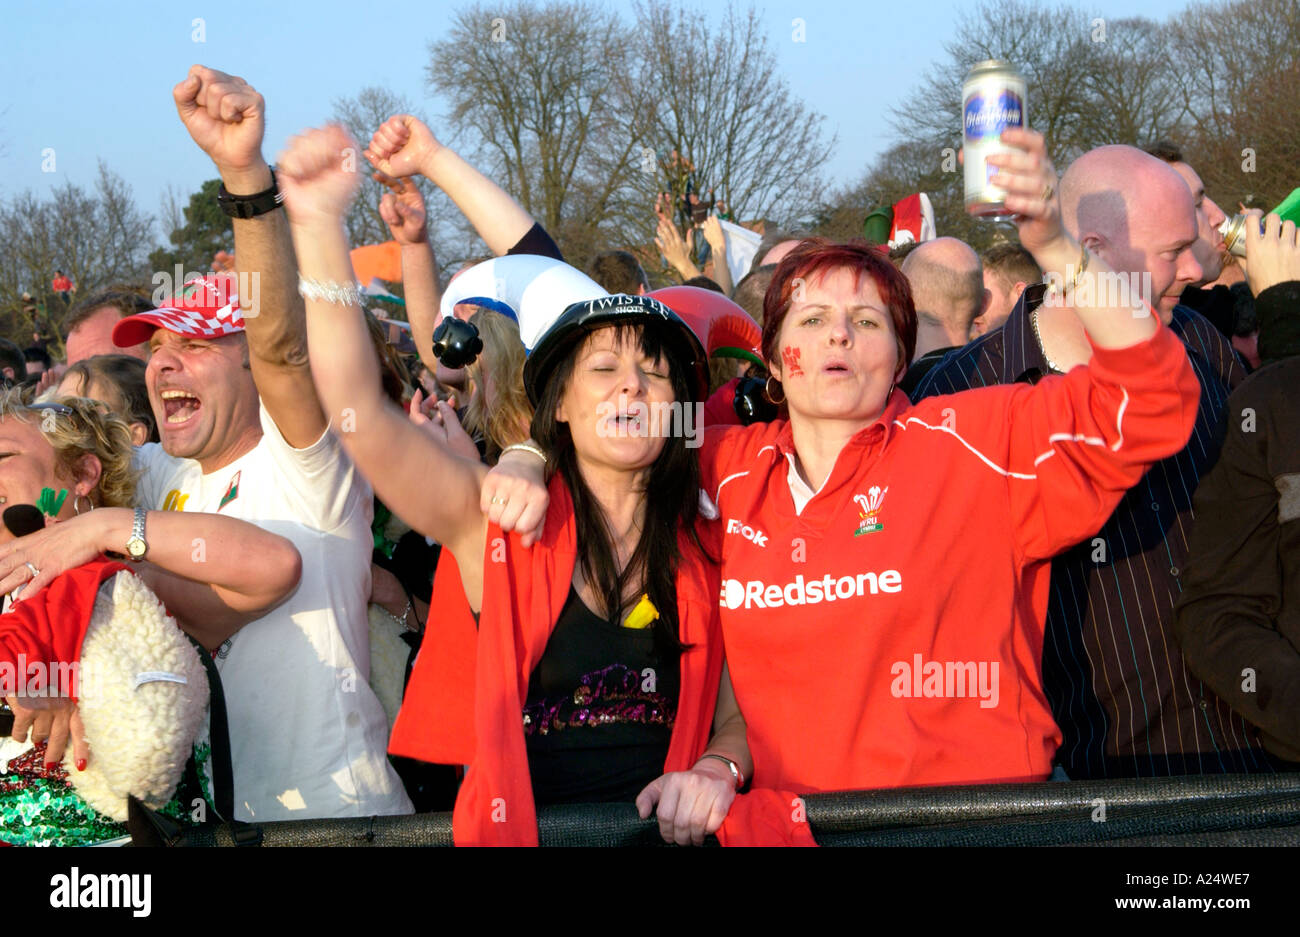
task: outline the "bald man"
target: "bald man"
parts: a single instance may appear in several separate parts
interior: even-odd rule
[[[1181,303],[1194,309],[1210,320],[1231,342],[1235,337],[1237,293],[1229,287],[1245,279],[1243,268],[1226,250],[1223,237],[1218,229],[1226,218],[1225,212],[1207,195],[1202,180],[1194,168],[1184,160],[1181,150],[1174,144],[1163,141],[1147,148],[1146,152],[1167,163],[1183,178],[1192,193],[1197,210],[1198,241],[1192,250],[1202,268],[1202,280],[1187,287],[1181,298]],[[1233,346],[1241,349],[1235,341]]]
[[[900,386],[904,393],[910,394],[929,370],[949,352],[967,342],[974,320],[984,312],[990,300],[990,294],[984,285],[981,260],[972,248],[958,238],[944,237],[922,243],[913,249],[902,262],[901,271],[907,278],[911,287],[917,318],[917,340],[912,362]]]
[[[1173,606],[1180,593],[1196,483],[1218,457],[1218,430],[1228,394],[1245,376],[1229,344],[1209,322],[1177,301],[1182,289],[1205,276],[1193,250],[1198,238],[1198,219],[1191,189],[1172,167],[1132,147],[1108,146],[1089,151],[1071,165],[1058,186],[1064,226],[1089,251],[1130,276],[1097,283],[1075,269],[1045,271],[1049,283],[1076,283],[1073,290],[1127,289],[1138,309],[1147,304],[1182,341],[1202,389],[1194,433],[1183,451],[1152,466],[1096,535],[1052,559],[1042,664],[1045,690],[1063,736],[1057,764],[1070,778],[1106,778],[1274,770],[1251,727],[1187,670],[1173,632]],[[1090,361],[1092,350],[1074,311],[1040,285],[1027,288],[1003,327],[951,354],[922,380],[914,399],[1000,383],[1078,380],[1080,375],[1058,376]]]

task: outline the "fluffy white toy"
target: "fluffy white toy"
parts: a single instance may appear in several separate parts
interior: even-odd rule
[[[118,572],[101,586],[82,648],[79,681],[79,708],[91,754],[86,771],[76,771],[70,746],[63,765],[78,794],[98,811],[120,822],[126,819],[128,794],[155,809],[165,806],[174,795],[195,741],[203,728],[209,700],[208,679],[197,650],[146,584],[130,572]]]

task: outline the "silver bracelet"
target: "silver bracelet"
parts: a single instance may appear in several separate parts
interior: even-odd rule
[[[696,765],[705,758],[712,758],[721,761],[729,767],[737,791],[741,790],[744,786],[745,782],[745,778],[738,764],[731,759],[723,755],[715,753],[706,753],[697,760]]]
[[[518,450],[530,453],[536,456],[542,460],[543,464],[547,464],[548,460],[546,455],[539,447],[526,443],[518,443],[507,446],[503,449],[501,454],[503,455],[509,452]]]
[[[333,282],[324,282],[299,275],[299,293],[305,300],[322,300],[332,304],[361,307],[362,303],[361,294],[356,284],[341,284]]]

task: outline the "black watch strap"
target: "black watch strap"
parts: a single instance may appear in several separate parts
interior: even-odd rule
[[[270,171],[272,181],[269,188],[253,195],[243,196],[230,194],[224,184],[220,186],[217,198],[218,204],[224,214],[232,218],[249,219],[272,211],[281,205],[283,197],[278,189],[273,166]]]

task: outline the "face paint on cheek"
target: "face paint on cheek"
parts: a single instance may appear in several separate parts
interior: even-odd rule
[[[782,358],[787,372],[786,377],[791,377],[802,376],[804,372],[799,363],[801,355],[801,349],[793,346],[787,346],[782,349]]]

